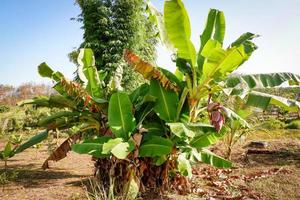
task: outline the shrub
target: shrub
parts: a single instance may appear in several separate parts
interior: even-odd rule
[[[4,113],[10,111],[10,107],[6,105],[0,105],[0,113]]]
[[[267,129],[271,130],[278,129],[283,129],[285,127],[285,123],[277,119],[271,118],[267,120],[263,122],[262,121],[261,127]]]
[[[295,120],[291,122],[284,127],[287,129],[300,129],[300,120]]]

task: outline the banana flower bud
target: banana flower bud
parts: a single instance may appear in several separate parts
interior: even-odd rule
[[[223,111],[223,106],[218,103],[209,103],[207,107],[207,108],[209,115],[211,124],[214,126],[218,133],[220,131],[225,122],[225,119],[221,111],[222,109]]]

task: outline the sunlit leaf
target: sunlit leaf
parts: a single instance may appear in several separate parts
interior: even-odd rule
[[[188,14],[181,0],[167,0],[169,1],[165,1],[164,8],[164,18],[165,26],[168,38],[176,49],[179,58],[182,58],[190,61],[193,66],[196,66],[196,52],[195,48],[190,39],[191,34],[191,30],[190,25]]]
[[[181,153],[181,155],[180,153],[177,160],[178,164],[178,169],[180,173],[184,176],[192,177],[192,169],[190,161],[186,158],[186,154],[185,153]]]
[[[250,106],[258,107],[265,110],[270,104],[278,106],[288,111],[295,112],[296,112],[299,110],[300,106],[300,102],[294,100],[290,100],[282,97],[264,93],[255,91],[248,93],[248,96],[246,104]]]
[[[95,60],[92,49],[86,48],[84,49],[80,49],[80,52],[77,60],[79,65],[77,70],[78,72],[79,78],[83,81],[86,86],[87,91],[89,92],[92,97],[101,98],[103,97],[103,92],[102,90],[98,72],[95,65]]]
[[[215,167],[222,168],[230,168],[234,165],[231,162],[217,155],[206,149],[204,149],[199,152],[201,157],[201,161],[204,163],[209,164]]]

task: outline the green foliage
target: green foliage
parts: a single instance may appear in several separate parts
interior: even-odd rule
[[[13,156],[14,151],[13,153],[13,151],[11,142],[9,142],[11,141],[7,142],[5,146],[3,151],[0,151],[0,158],[6,160],[10,157]]]
[[[5,105],[0,105],[0,113],[4,113],[9,111],[10,109],[10,107]]]
[[[144,81],[140,75],[136,73],[126,65],[122,59],[123,49],[125,48],[129,48],[142,55],[145,59],[153,61],[155,57],[155,45],[157,42],[155,28],[152,23],[148,18],[145,9],[146,9],[146,5],[144,1],[136,0],[118,0],[114,1],[110,0],[75,0],[81,9],[81,13],[77,19],[83,23],[84,37],[84,41],[80,46],[80,48],[91,48],[93,51],[95,56],[96,66],[98,70],[104,70],[109,73],[105,81],[107,84],[115,74],[117,68],[123,68],[122,70],[123,77],[119,77],[122,79],[122,86],[127,90],[131,91]],[[76,50],[70,54],[70,58],[78,64],[75,59],[77,59],[78,51]]]
[[[86,88],[90,95],[95,98],[103,98],[103,92],[99,86],[101,85],[99,75],[95,65],[95,60],[93,52],[91,49],[80,49],[80,52],[78,58],[78,65],[79,63],[78,72],[79,77],[83,82],[85,86],[86,84]]]
[[[298,111],[300,106],[300,102],[298,102],[294,100],[292,100],[277,96],[263,93],[254,91],[248,94],[247,105],[261,108],[261,109],[265,110],[270,104],[275,105],[284,109],[288,111],[296,112]]]
[[[226,86],[230,88],[236,88],[240,86],[246,87],[251,89],[258,88],[268,88],[278,86],[287,81],[291,81],[298,82],[300,81],[300,76],[292,73],[271,73],[269,74],[253,74],[249,75],[233,76],[227,79],[226,82]]]
[[[16,180],[18,178],[19,172],[15,170],[10,170],[6,169],[4,170],[0,170],[0,185],[4,185],[7,184],[12,181]]]
[[[132,141],[124,142],[123,139],[119,138],[115,138],[117,139],[111,139],[105,143],[103,144],[102,153],[105,154],[110,154],[110,153],[116,157],[116,158],[120,159],[124,159],[127,157],[130,152],[134,150],[134,144]]]
[[[191,146],[199,149],[202,148],[207,147],[215,143],[220,140],[221,137],[222,139],[222,135],[219,134],[214,131],[212,132],[208,132],[197,135],[193,140],[191,140],[190,144]]]
[[[223,168],[229,168],[233,166],[231,162],[207,150],[203,150],[200,154],[201,158],[200,160],[204,163],[209,164],[216,167]]]
[[[285,123],[279,120],[272,118],[269,119],[263,122],[260,126],[265,129],[270,130],[279,129],[283,129],[285,127]]]
[[[223,12],[219,11],[215,9],[210,9],[207,19],[206,25],[203,32],[200,37],[201,43],[200,49],[198,53],[197,63],[199,68],[200,73],[201,72],[205,58],[201,55],[202,49],[203,51],[204,46],[212,36],[214,29],[216,29],[215,36],[214,34],[214,39],[218,41],[219,43],[223,43],[223,39],[225,34],[225,21]],[[216,17],[219,20],[217,21],[216,22]]]
[[[116,137],[120,137],[126,139],[128,139],[133,132],[135,128],[136,122],[135,124],[135,119],[132,112],[132,105],[128,96],[124,93],[122,93],[118,92],[118,93],[113,94],[110,99],[108,111],[108,122],[111,129],[113,133],[114,133]]]
[[[4,135],[4,136],[8,136],[14,133],[32,129],[37,127],[39,119],[46,115],[50,110],[46,108],[38,110],[31,107],[25,107],[21,108],[12,106],[9,106],[10,110],[4,113],[0,113],[0,133]]]
[[[48,131],[43,131],[45,132],[42,132],[29,139],[29,140],[17,147],[13,152],[15,154],[19,153],[31,147],[32,146],[37,144],[41,142],[47,138],[48,136]]]
[[[139,156],[146,157],[153,157],[165,155],[170,154],[172,150],[173,144],[173,143],[171,140],[163,138],[163,137],[156,136],[152,136],[151,138],[147,140],[143,143],[142,144],[139,151]]]
[[[38,67],[38,71],[40,75],[40,76],[50,78],[56,81],[60,81],[60,80],[63,75],[59,72],[55,72],[44,62],[45,63],[41,63]]]
[[[170,90],[166,90],[158,81],[154,80],[152,80],[150,84],[150,95],[151,95],[157,98],[157,100],[154,107],[155,112],[157,113],[159,117],[165,121],[170,122],[174,121],[176,117],[176,113],[178,105],[178,95],[174,92]]]
[[[167,36],[168,37],[170,41],[177,50],[178,57],[185,59],[189,61],[190,61],[193,66],[196,64],[196,52],[195,48],[190,39],[191,35],[191,32],[189,18],[187,13],[181,0],[172,0],[168,1],[165,1],[164,10],[164,19]]]
[[[295,120],[293,121],[292,121],[284,127],[287,129],[300,129],[300,120]]]
[[[188,160],[186,155],[187,154],[183,153],[178,156],[178,169],[181,174],[185,176],[192,177],[192,169],[190,161]]]
[[[77,153],[82,154],[87,154],[92,155],[92,156],[97,158],[106,157],[107,155],[102,152],[103,144],[107,142],[108,142],[109,139],[111,139],[111,137],[104,136],[99,138],[98,138],[94,140],[88,141],[88,140],[82,143],[78,144],[73,144],[72,146],[72,150]]]

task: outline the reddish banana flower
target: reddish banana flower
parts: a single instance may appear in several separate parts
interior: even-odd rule
[[[221,111],[223,108],[224,107],[219,104],[221,103],[209,103],[207,107],[207,108],[209,115],[211,123],[214,126],[218,133],[220,131],[225,122],[225,119],[221,112]]]

